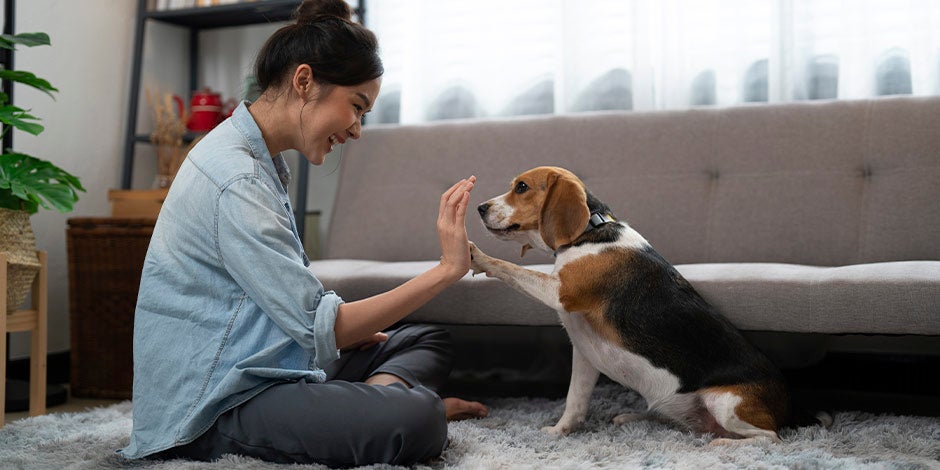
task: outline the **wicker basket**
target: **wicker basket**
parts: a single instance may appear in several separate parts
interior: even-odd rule
[[[73,218],[68,220],[67,241],[69,265],[69,288],[71,335],[71,395],[78,397],[131,398],[133,375],[133,355],[132,344],[134,315],[143,264],[156,219],[94,218]]]
[[[34,279],[40,269],[40,263],[36,253],[36,242],[34,233],[31,226],[28,212],[0,208],[0,252],[8,252],[7,302],[6,310],[3,314],[16,310],[25,300],[30,291]]]

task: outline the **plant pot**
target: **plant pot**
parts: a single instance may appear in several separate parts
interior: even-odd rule
[[[31,225],[28,212],[0,208],[0,252],[6,252],[8,261],[7,276],[7,313],[13,311],[21,305],[30,291],[32,283],[40,268],[40,264],[36,250],[36,240]]]

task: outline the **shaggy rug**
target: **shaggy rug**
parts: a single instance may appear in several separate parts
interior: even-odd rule
[[[642,410],[645,404],[638,395],[615,385],[601,385],[595,391],[585,429],[565,438],[552,438],[538,431],[542,426],[554,424],[564,408],[564,400],[509,398],[484,400],[492,408],[488,418],[451,423],[449,430],[450,444],[441,457],[417,468],[574,468],[578,469],[599,468],[796,468],[800,469],[841,468],[940,469],[940,418],[885,415],[848,411],[835,412],[833,426],[828,429],[813,427],[784,431],[782,444],[709,446],[707,438],[682,432],[666,424],[647,420],[616,426],[609,421],[612,417],[627,410]],[[127,443],[131,427],[132,403],[124,403],[79,413],[46,415],[13,422],[0,430],[0,468],[79,469],[90,468],[209,469],[273,469],[286,467],[237,456],[226,456],[213,463],[174,461],[126,461],[112,452]],[[374,466],[369,468],[386,469],[390,466]],[[303,468],[323,468],[318,466],[299,466]]]

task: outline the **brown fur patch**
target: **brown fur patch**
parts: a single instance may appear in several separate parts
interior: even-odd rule
[[[780,386],[769,383],[748,383],[744,384],[704,388],[701,392],[718,393],[729,393],[742,398],[741,402],[735,407],[734,412],[739,419],[759,428],[778,432],[785,420],[787,406],[786,397],[780,395]]]
[[[558,273],[560,282],[559,293],[560,302],[567,312],[583,314],[585,319],[599,335],[616,344],[624,346],[622,338],[616,328],[610,324],[605,315],[607,308],[606,293],[618,290],[617,281],[630,274],[623,271],[629,270],[634,254],[631,250],[621,249],[609,249],[600,254],[584,256],[566,264]]]
[[[553,249],[570,244],[583,233],[590,217],[585,189],[579,179],[566,172],[549,175],[548,184],[549,190],[541,210],[540,233],[545,244]]]

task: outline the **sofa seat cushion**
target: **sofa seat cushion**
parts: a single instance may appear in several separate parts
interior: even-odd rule
[[[940,261],[904,261],[829,267],[768,263],[721,263],[676,265],[679,272],[686,277],[701,295],[742,330],[805,333],[844,333],[940,335]],[[408,321],[429,323],[495,325],[556,325],[559,321],[555,312],[535,300],[515,291],[500,281],[480,275],[468,275],[408,317]],[[333,290],[347,301],[362,299],[391,289],[434,266],[438,261],[408,262],[387,262],[356,260],[320,260],[311,263],[310,268],[328,290]],[[552,264],[526,266],[544,272],[552,272]]]
[[[499,280],[482,275],[472,276],[468,274],[463,278],[409,316],[406,321],[427,323],[482,325],[557,325],[559,321],[557,314],[546,306],[517,292]],[[361,299],[390,290],[435,266],[439,261],[399,262],[387,262],[356,260],[320,260],[311,262],[309,268],[328,290],[333,290],[347,302]],[[553,264],[526,266],[546,272],[551,272]]]

